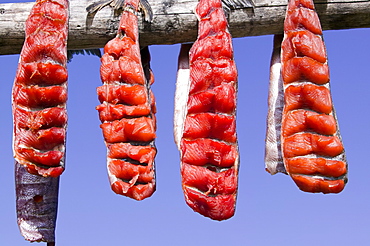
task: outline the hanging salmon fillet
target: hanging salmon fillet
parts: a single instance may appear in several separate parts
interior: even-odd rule
[[[183,44],[180,51],[175,102],[175,109],[174,130],[175,140],[180,151],[182,186],[187,204],[195,211],[214,220],[224,220],[234,216],[237,190],[239,158],[236,131],[236,111],[237,71],[233,56],[232,39],[227,27],[227,21],[220,0],[200,0],[196,8],[196,14],[199,20],[198,38],[194,44]]]
[[[66,113],[67,87],[67,71],[66,67],[67,57],[66,45],[68,32],[68,0],[49,0],[45,1],[37,0],[26,22],[25,41],[20,56],[19,64],[14,83],[12,97],[13,119],[14,124],[13,147],[14,155],[17,162],[25,166],[30,173],[45,176],[57,177],[64,171],[67,114]]]
[[[291,0],[288,5],[284,27],[284,36],[275,36],[275,46],[271,66],[269,104],[268,125],[266,140],[266,154],[265,159],[267,171],[273,174],[280,172],[289,174],[300,189],[307,192],[338,193],[342,191],[347,181],[347,165],[344,150],[332,101],[329,83],[329,73],[326,50],[322,37],[322,31],[320,22],[311,0]]]
[[[37,0],[25,24],[25,41],[20,54],[19,63],[13,87],[12,101],[14,132],[13,137],[13,148],[15,159],[16,204],[18,225],[21,233],[26,240],[33,242],[45,241],[50,245],[54,245],[55,239],[55,226],[57,214],[59,175],[64,171],[66,126],[67,120],[66,106],[67,94],[67,51],[66,46],[68,31],[68,0]]]
[[[123,7],[123,11],[120,21],[117,36],[106,44],[104,48],[104,54],[101,59],[101,65],[100,72],[103,85],[97,88],[98,97],[101,103],[97,108],[101,122],[101,127],[108,152],[107,157],[107,164],[110,183],[114,192],[137,200],[141,200],[151,196],[155,190],[155,175],[154,160],[156,153],[154,142],[156,135],[155,100],[150,87],[154,80],[153,74],[150,68],[150,55],[147,46],[140,51],[138,37],[138,19],[137,15],[139,8],[145,8],[147,13],[151,13],[149,5],[146,1],[132,0],[127,0],[119,4],[114,1],[104,1],[91,5],[88,9],[89,14],[111,3],[115,9]]]

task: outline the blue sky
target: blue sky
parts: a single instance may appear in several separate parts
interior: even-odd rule
[[[173,139],[173,106],[179,45],[151,46],[152,67],[156,80],[152,88],[156,96],[158,125],[156,145],[158,150],[156,160],[157,190],[151,198],[138,202],[115,194],[110,190],[106,169],[106,153],[97,112],[94,107],[98,105],[96,89],[101,83],[99,75],[100,60],[96,57],[78,55],[68,64],[69,80],[67,151],[66,170],[61,177],[56,237],[58,246],[71,246],[130,245],[134,244],[151,245],[283,245],[287,246],[330,245],[366,245],[370,239],[370,215],[369,211],[370,197],[369,159],[370,145],[370,116],[369,50],[370,29],[324,31],[330,67],[332,94],[349,166],[349,182],[342,193],[335,195],[312,194],[301,192],[287,175],[279,174],[272,176],[264,170],[264,143],[266,124],[269,65],[272,48],[272,35],[234,39],[235,60],[239,71],[239,83],[237,117],[237,129],[241,160],[240,165],[238,198],[235,216],[227,221],[219,222],[213,221],[194,212],[186,205],[182,194],[179,166],[179,154]],[[12,142],[11,91],[18,60],[18,55],[0,56],[0,75],[1,81],[0,98],[1,112],[0,131],[0,154],[2,161],[0,176],[0,193],[2,197],[0,205],[0,245],[30,245],[19,233],[16,221],[15,204],[14,171],[11,146]]]

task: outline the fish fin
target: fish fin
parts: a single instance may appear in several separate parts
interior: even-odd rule
[[[89,15],[93,15],[100,10],[108,5],[116,11],[122,8],[124,8],[124,0],[102,0],[97,2],[93,3],[86,8],[86,12],[87,11]],[[153,13],[150,5],[148,1],[146,0],[140,0],[139,5],[139,11],[143,13],[144,15],[144,20],[148,22],[151,22],[153,18]],[[237,0],[240,1],[245,1],[243,0]],[[248,1],[250,0],[245,0]]]
[[[224,6],[225,9],[229,11],[232,10],[244,8],[254,8],[255,4],[254,4],[253,0],[222,0],[222,2]]]
[[[114,9],[117,10],[124,7],[124,0],[114,0],[110,6]]]
[[[93,3],[86,8],[86,12],[87,11],[89,15],[91,15],[95,13],[100,10],[106,6],[111,4],[114,0],[103,0]]]
[[[67,61],[70,63],[74,55],[90,55],[99,56],[97,57],[101,58],[101,50],[99,49],[83,49],[79,50],[67,50]]]
[[[140,0],[139,7],[139,11],[141,11],[144,15],[144,20],[147,22],[151,22],[153,18],[153,14],[152,9],[148,1],[146,0]]]

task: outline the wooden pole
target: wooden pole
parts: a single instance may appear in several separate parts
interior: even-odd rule
[[[195,41],[197,33],[197,19],[193,12],[198,0],[149,0],[155,17],[151,23],[140,21],[140,41],[142,45],[165,44],[173,44]],[[102,48],[108,40],[115,36],[119,17],[114,15],[110,7],[106,7],[91,18],[87,17],[86,7],[94,1],[90,0],[71,0],[70,5],[69,36],[68,49]],[[229,29],[233,37],[257,36],[281,33],[285,14],[287,0],[254,0],[255,7],[243,8],[231,11],[229,15]],[[316,0],[315,5],[324,30],[359,28],[370,28],[370,0]],[[33,3],[9,3],[0,5],[0,55],[19,53],[24,40],[24,24]]]

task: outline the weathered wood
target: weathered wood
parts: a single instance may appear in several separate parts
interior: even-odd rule
[[[195,41],[197,33],[197,20],[193,12],[198,0],[165,0],[159,1],[149,0],[153,10],[154,18],[152,23],[140,22],[140,41],[142,45],[163,44],[172,44]],[[102,46],[115,35],[119,17],[114,15],[111,9],[107,7],[98,12],[93,18],[87,18],[86,7],[94,1],[88,0],[71,0],[70,5],[69,40],[68,45],[69,49],[97,48]],[[229,14],[229,29],[234,37],[256,36],[281,33],[282,29],[287,0],[255,0],[255,8],[246,8],[234,10]],[[324,30],[359,28],[370,27],[370,0],[316,0],[315,4]],[[24,24],[33,3],[9,3],[0,5],[0,55],[19,53],[24,39]]]

